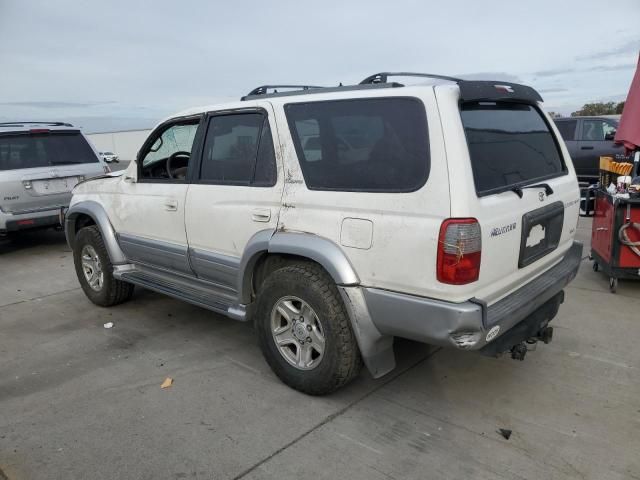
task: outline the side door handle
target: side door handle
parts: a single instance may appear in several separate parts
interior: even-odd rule
[[[177,211],[178,206],[178,202],[175,200],[166,200],[164,204],[165,208],[165,210],[170,211]]]
[[[253,221],[256,222],[269,222],[271,218],[271,210],[269,209],[261,208],[257,208],[252,210],[251,216]]]
[[[583,146],[582,145],[581,150],[592,150],[595,148],[592,146]]]

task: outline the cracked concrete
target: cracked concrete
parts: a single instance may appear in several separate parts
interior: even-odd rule
[[[407,341],[396,341],[399,367],[388,376],[372,381],[364,371],[354,384],[329,397],[305,397],[281,384],[264,363],[249,326],[138,288],[132,302],[107,310],[90,305],[77,285],[69,251],[60,232],[47,232],[0,245],[0,478],[17,479],[178,479],[182,478],[249,479],[347,478],[351,479],[430,478],[624,479],[640,478],[640,352],[636,347],[640,332],[640,283],[620,282],[618,295],[609,294],[607,278],[593,272],[586,260],[554,323],[556,330],[553,343],[529,353],[525,362],[480,357],[469,353],[435,349]],[[588,241],[590,223],[581,219],[578,235]],[[174,378],[173,387],[163,390],[159,386],[166,376]],[[499,427],[514,430],[508,441],[497,432]],[[109,331],[102,326],[109,321],[115,324]]]

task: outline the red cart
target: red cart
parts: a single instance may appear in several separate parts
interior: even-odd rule
[[[633,199],[617,198],[602,190],[598,190],[596,194],[592,228],[591,247],[591,255],[594,271],[602,270],[609,278],[610,291],[614,294],[617,288],[618,279],[640,279],[640,199]]]

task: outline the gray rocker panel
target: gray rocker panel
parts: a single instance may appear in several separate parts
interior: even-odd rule
[[[121,249],[129,260],[133,262],[146,264],[183,273],[194,274],[189,264],[187,246],[158,240],[140,237],[128,234],[118,234],[118,238]]]
[[[191,265],[197,276],[201,279],[210,281],[228,288],[236,293],[238,284],[238,276],[241,260],[236,257],[227,256],[199,249],[189,248],[189,258]]]

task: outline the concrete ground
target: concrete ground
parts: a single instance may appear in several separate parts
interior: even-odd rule
[[[249,326],[138,288],[132,302],[107,310],[91,305],[77,285],[70,251],[59,232],[25,236],[21,241],[0,245],[0,478],[17,479],[379,479],[624,479],[640,479],[640,283],[621,282],[617,295],[609,294],[607,278],[594,272],[586,259],[554,323],[556,328],[554,342],[529,353],[525,362],[488,358],[451,350],[438,350],[406,341],[395,342],[399,365],[395,373],[374,382],[364,371],[356,382],[334,395],[316,399],[283,386],[264,363]],[[579,236],[588,241],[590,222],[580,220]],[[167,376],[174,378],[174,386],[163,390],[159,386]],[[501,428],[514,431],[508,440],[496,431]],[[115,323],[112,329],[102,328],[107,321]]]

